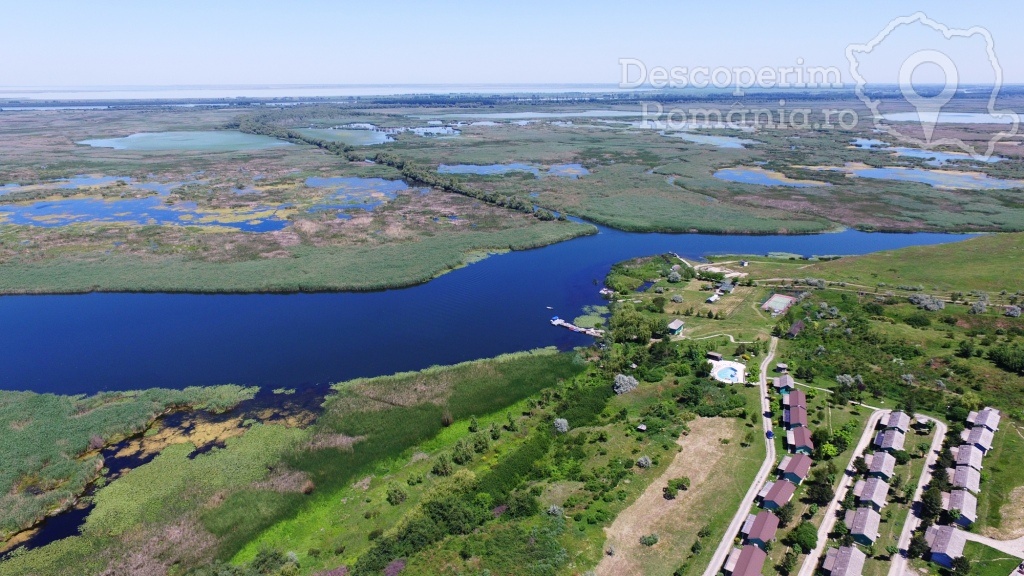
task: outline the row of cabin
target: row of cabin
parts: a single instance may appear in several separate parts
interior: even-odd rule
[[[814,445],[811,432],[808,425],[807,404],[806,394],[802,391],[795,388],[796,383],[789,373],[785,373],[773,379],[773,388],[782,395],[783,419],[787,429],[786,435],[787,445],[792,452],[805,454],[809,455],[813,453]]]
[[[805,393],[794,389],[792,378],[785,374],[787,386],[783,389],[776,385],[776,389],[783,393],[784,418],[787,429],[787,444],[792,452],[782,459],[777,469],[777,479],[766,482],[757,495],[762,510],[756,514],[749,514],[740,531],[745,543],[742,547],[733,549],[724,566],[725,572],[734,576],[760,576],[767,556],[766,549],[769,542],[775,540],[779,525],[778,516],[772,512],[784,506],[792,500],[798,487],[808,478],[813,462],[810,455],[814,449],[807,420],[807,401]],[[783,372],[787,371],[784,364],[776,368]]]
[[[910,426],[910,416],[901,412],[892,412],[884,422],[884,427],[874,439],[878,450],[864,458],[869,469],[864,478],[858,479],[853,486],[856,507],[847,511],[842,519],[848,528],[854,542],[866,546],[872,546],[880,535],[881,510],[886,505],[890,487],[888,483],[895,473],[896,459],[890,452],[901,450],[905,439],[904,435]],[[861,576],[867,556],[854,546],[831,547],[826,553],[822,568],[831,576]]]
[[[782,402],[786,406],[784,419],[795,418],[800,422],[788,427],[787,442],[794,448],[791,436],[795,433],[801,437],[801,448],[785,456],[779,464],[777,479],[768,481],[757,494],[762,510],[756,514],[750,514],[740,529],[744,546],[734,549],[725,562],[725,572],[734,576],[760,576],[768,555],[765,551],[779,530],[779,517],[772,512],[788,504],[796,492],[796,488],[806,480],[811,471],[812,462],[810,455],[815,446],[810,440],[810,430],[807,426],[807,397],[800,391],[787,390]]]
[[[977,495],[980,491],[980,479],[984,456],[992,449],[994,434],[998,429],[1001,417],[1000,410],[986,406],[983,410],[970,412],[966,422],[971,426],[964,430],[961,438],[963,443],[954,450],[955,468],[948,471],[954,489],[942,495],[944,510],[958,512],[954,525],[933,525],[926,530],[925,537],[929,547],[932,561],[946,567],[951,567],[954,560],[963,555],[967,540],[963,532],[959,527],[970,527],[977,519]]]

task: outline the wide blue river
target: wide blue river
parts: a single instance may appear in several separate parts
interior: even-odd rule
[[[71,394],[102,391],[231,383],[278,388],[306,388],[363,376],[382,375],[551,345],[566,349],[589,343],[590,339],[550,325],[547,321],[554,313],[572,319],[584,305],[600,303],[599,285],[613,263],[632,257],[673,251],[694,258],[710,254],[788,252],[806,255],[857,254],[909,246],[959,241],[969,236],[940,234],[891,234],[855,232],[799,236],[754,236],[635,234],[600,228],[600,234],[537,249],[494,256],[413,288],[367,293],[212,295],[102,293],[82,295],[0,296],[0,388]]]

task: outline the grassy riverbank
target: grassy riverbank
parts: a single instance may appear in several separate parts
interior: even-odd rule
[[[96,291],[213,293],[230,292],[361,291],[403,287],[427,281],[490,252],[536,248],[596,232],[593,226],[568,222],[539,222],[530,226],[499,231],[464,232],[431,236],[415,241],[365,246],[296,246],[280,257],[221,262],[200,261],[179,256],[156,256],[151,258],[111,255],[87,259],[69,258],[6,264],[0,279],[0,293],[79,293]]]
[[[179,390],[151,389],[139,392],[121,392],[72,397],[0,390],[0,459],[0,545],[13,534],[30,527],[47,515],[71,506],[90,483],[100,476],[104,460],[98,455],[101,448],[128,436],[143,433],[161,413],[177,409],[222,411],[254,396],[257,389],[235,386],[219,386]]]

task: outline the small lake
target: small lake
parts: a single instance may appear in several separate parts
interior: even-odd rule
[[[841,169],[857,177],[886,180],[913,182],[927,184],[937,188],[972,190],[990,190],[1019,188],[1024,187],[1024,181],[999,179],[975,172],[961,172],[898,167],[874,168],[853,167]]]
[[[699,134],[684,132],[670,132],[663,135],[675,138],[679,138],[689,142],[729,149],[742,149],[749,145],[758,144],[753,140],[740,138],[729,136],[723,136]]]
[[[905,147],[889,147],[887,143],[879,140],[858,138],[850,142],[855,148],[875,150],[893,153],[897,156],[911,157],[926,160],[926,164],[937,167],[949,163],[971,161],[986,163],[995,163],[1005,159],[1001,157],[993,156],[976,158],[969,154],[961,152],[947,152]]]
[[[920,115],[916,112],[902,112],[881,114],[883,119],[894,122],[918,122],[923,119],[940,123],[957,124],[1013,124],[1014,120],[1011,116],[1001,115],[994,115],[987,113],[965,112],[925,112]]]
[[[83,140],[76,143],[95,147],[134,151],[195,151],[218,152],[259,150],[278,147],[292,146],[292,144],[275,138],[229,130],[219,130],[217,131],[177,131],[133,134],[125,137],[117,138]]]
[[[534,165],[522,163],[510,163],[508,164],[497,164],[485,165],[463,164],[450,165],[444,164],[439,165],[438,172],[445,174],[499,175],[515,172],[528,172],[539,178],[542,174],[540,167]],[[549,167],[545,174],[549,176],[562,177],[576,179],[591,173],[580,164],[556,164]]]
[[[348,145],[357,146],[362,146],[377,145],[393,141],[386,133],[377,130],[357,129],[298,129],[297,132],[306,137],[320,139],[333,142],[340,142]]]
[[[343,211],[358,209],[369,212],[388,201],[394,200],[399,192],[410,189],[404,181],[379,178],[341,177],[312,177],[306,179],[305,186],[315,188],[328,188],[332,190],[324,201],[310,208],[310,212],[321,211],[338,211],[338,217],[344,219],[350,216]]]
[[[888,144],[883,141],[875,139],[855,138],[851,143],[851,145],[857,148],[866,149],[887,148]]]
[[[716,178],[725,181],[766,186],[779,186],[800,188],[809,187],[828,186],[828,183],[808,180],[799,180],[791,179],[779,172],[771,171],[758,167],[737,167],[718,170],[712,175]]]
[[[604,304],[597,291],[612,264],[628,258],[674,251],[691,259],[706,255],[781,252],[806,255],[857,254],[900,247],[958,241],[970,236],[941,234],[889,234],[856,232],[795,236],[747,236],[627,233],[599,227],[600,233],[538,249],[496,255],[414,287],[380,292],[352,293],[216,295],[102,293],[80,295],[0,296],[0,362],[0,388],[71,394],[150,387],[180,387],[229,383],[303,389],[349,379],[418,369],[544,346],[566,349],[591,343],[592,339],[548,324],[551,315],[573,318],[585,307]]]

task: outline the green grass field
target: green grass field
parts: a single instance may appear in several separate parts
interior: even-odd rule
[[[1011,556],[999,551],[975,542],[968,542],[963,553],[971,562],[971,575],[976,576],[1006,576],[1012,573],[1021,562],[1021,558]]]
[[[488,252],[535,248],[594,232],[594,227],[567,222],[548,222],[522,228],[492,232],[470,232],[433,236],[410,242],[394,242],[373,246],[296,246],[284,257],[247,259],[242,261],[212,262],[177,256],[150,259],[113,255],[87,259],[63,258],[38,262],[8,264],[0,281],[0,293],[74,293],[98,291],[229,292],[277,292],[387,289],[421,283],[465,264]]]
[[[992,234],[949,244],[913,247],[848,257],[826,262],[818,262],[759,256],[742,257],[749,260],[751,265],[741,270],[760,280],[774,278],[820,278],[831,281],[849,283],[848,289],[880,293],[891,290],[903,293],[899,286],[921,287],[924,292],[948,298],[952,291],[968,292],[972,290],[988,291],[994,297],[1003,289],[1013,294],[1024,281],[1021,263],[1024,262],[1024,234]],[[714,259],[734,261],[740,257],[730,256]]]

